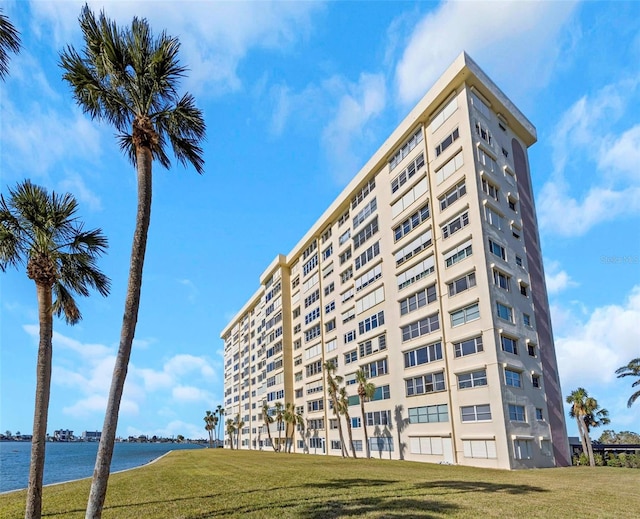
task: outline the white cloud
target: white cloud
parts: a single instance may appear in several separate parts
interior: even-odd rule
[[[172,397],[177,403],[198,402],[208,403],[212,402],[215,398],[213,394],[200,388],[192,386],[185,386],[182,385],[172,388]]]
[[[449,1],[441,3],[438,8],[424,16],[416,25],[396,69],[395,79],[400,101],[406,104],[413,103],[429,89],[446,68],[460,52],[466,51],[487,70],[506,71],[495,75],[499,83],[518,96],[540,87],[546,83],[562,49],[559,40],[559,34],[574,12],[575,2],[458,2]],[[510,65],[505,69],[505,62]]]
[[[596,308],[587,317],[577,315],[569,308],[552,307],[552,313],[557,357],[562,384],[566,392],[568,388],[601,384],[610,384],[615,380],[615,370],[637,356],[640,342],[640,329],[637,324],[640,320],[640,285],[635,285],[623,305],[609,305]]]
[[[75,197],[81,205],[83,207],[87,207],[93,211],[100,211],[102,208],[101,200],[98,195],[91,191],[82,177],[77,172],[69,172],[64,179],[59,182],[58,187],[58,191],[73,193]]]
[[[577,283],[572,280],[566,271],[560,269],[560,263],[556,261],[549,262],[545,262],[545,277],[547,290],[550,295],[554,295],[570,287],[577,286]]]
[[[637,165],[640,158],[640,124],[619,131],[619,122],[638,101],[640,78],[626,79],[603,88],[591,96],[583,96],[562,115],[550,139],[553,149],[554,170],[550,180],[545,183],[538,197],[538,206],[540,226],[546,233],[567,236],[581,236],[598,224],[640,213],[640,177],[637,173]],[[584,174],[591,169],[594,173]]]

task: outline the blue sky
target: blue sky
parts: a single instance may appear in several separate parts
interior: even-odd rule
[[[463,49],[473,58],[538,128],[538,142],[529,149],[563,395],[582,385],[610,412],[612,429],[640,431],[640,403],[627,410],[632,380],[615,378],[615,370],[640,354],[640,70],[640,2],[433,2],[245,2],[88,2],[120,23],[129,23],[134,15],[148,18],[156,34],[163,30],[180,38],[182,62],[192,70],[181,87],[193,93],[206,118],[205,175],[177,166],[168,171],[155,164],[153,211],[137,330],[117,433],[205,437],[203,415],[222,401],[223,367],[220,331],[258,288],[260,274],[279,252],[287,254],[436,79]],[[3,10],[22,33],[23,50],[11,60],[9,78],[1,85],[0,160],[2,194],[24,177],[55,191],[70,191],[80,200],[82,217],[89,227],[101,227],[110,239],[109,253],[99,264],[113,282],[111,296],[82,299],[83,321],[73,328],[56,319],[49,429],[100,430],[119,336],[135,214],[136,188],[134,168],[122,157],[111,128],[90,120],[75,104],[57,66],[59,52],[66,44],[81,45],[77,20],[83,1],[2,1]],[[0,429],[29,433],[32,427],[38,326],[35,287],[23,270],[1,274]],[[575,425],[568,420],[568,434],[575,435]]]

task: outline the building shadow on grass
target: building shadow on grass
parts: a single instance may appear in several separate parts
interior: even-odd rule
[[[439,518],[444,514],[453,512],[459,509],[458,505],[419,498],[408,498],[392,496],[380,496],[341,500],[330,500],[323,503],[306,505],[297,516],[303,519],[325,519],[355,517],[360,517],[366,514],[373,513],[386,519],[407,518],[418,518],[422,519]]]
[[[445,489],[452,492],[491,492],[518,495],[530,493],[535,493],[548,492],[548,490],[543,488],[529,485],[518,485],[512,484],[494,483],[479,481],[447,480],[442,481],[428,481],[413,485],[417,489]]]
[[[367,487],[382,486],[400,482],[396,480],[367,479],[365,478],[348,478],[346,479],[335,479],[330,481],[315,483],[307,483],[301,487],[306,487],[328,489],[340,489],[342,490],[355,487]]]

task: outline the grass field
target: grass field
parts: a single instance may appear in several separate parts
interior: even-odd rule
[[[640,518],[640,470],[602,467],[591,469],[587,467],[517,471],[502,471],[399,461],[342,459],[335,457],[257,452],[199,449],[173,452],[150,465],[111,476],[103,518],[162,519],[174,518],[197,519],[216,517],[321,519],[342,517],[385,518],[546,518]],[[76,482],[45,487],[43,495],[43,518],[83,518],[90,484],[89,479]],[[6,519],[23,518],[25,491],[0,495],[0,517]]]

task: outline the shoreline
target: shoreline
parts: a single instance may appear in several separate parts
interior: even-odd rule
[[[134,470],[150,465],[156,462],[176,450],[169,450],[161,455],[141,465],[120,470],[114,472],[110,472],[110,476],[114,474],[117,474]],[[90,479],[94,476],[88,476],[86,477],[52,483],[50,483],[43,485],[43,488],[71,483],[81,481],[85,479]],[[16,492],[21,492],[27,490],[27,486],[23,488],[17,489],[0,492],[0,496]]]

